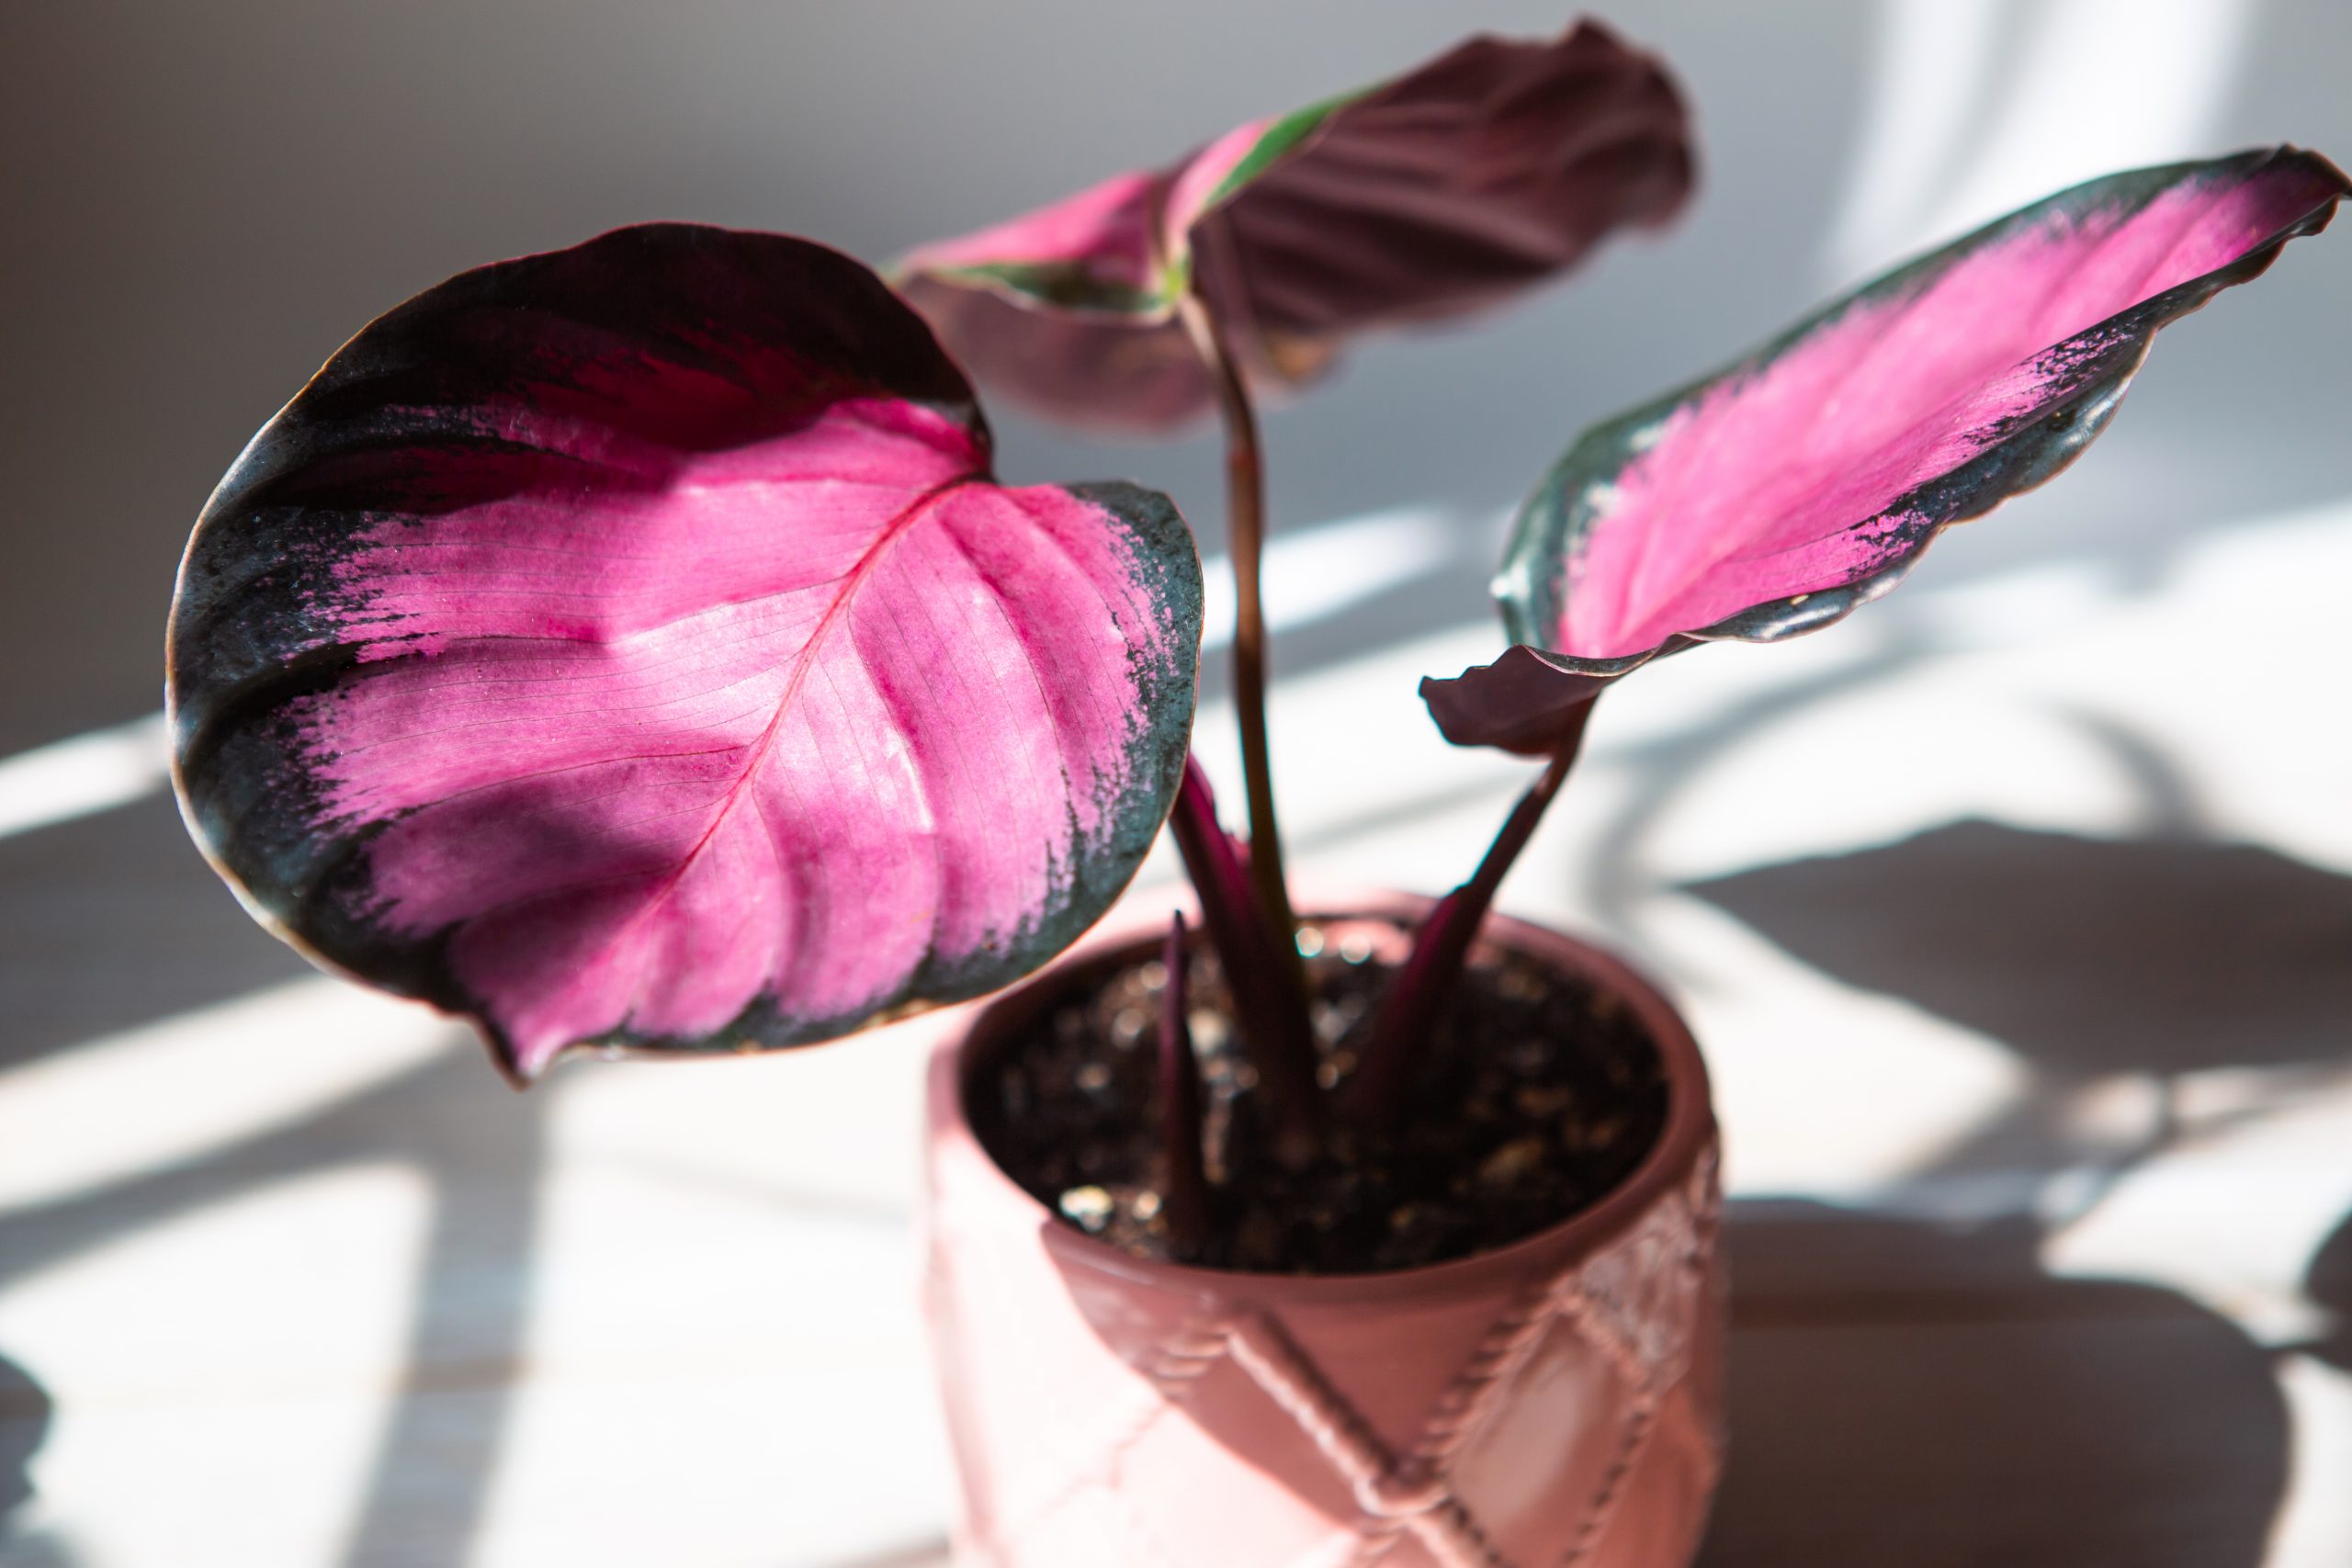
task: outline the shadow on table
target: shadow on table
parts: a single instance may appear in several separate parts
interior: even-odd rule
[[[2070,1078],[2129,1072],[2169,1076],[2209,1068],[2341,1060],[2352,1000],[2352,880],[2255,846],[2170,840],[2097,840],[1965,819],[1888,846],[1755,869],[1685,887],[1741,919],[1809,965],[1852,985],[1899,997],[2006,1043],[2039,1070]]]
[[[0,1545],[13,1540],[14,1522],[20,1509],[32,1499],[34,1489],[30,1474],[31,1461],[46,1438],[54,1409],[46,1391],[17,1363],[0,1356]]]
[[[307,963],[249,919],[189,841],[171,795],[161,792],[124,807],[0,840],[0,1067],[33,1059],[69,1045],[162,1020],[311,972]]]
[[[1730,1463],[1702,1564],[1736,1568],[2256,1568],[2287,1477],[2288,1421],[2267,1354],[2225,1320],[2176,1293],[2141,1283],[2051,1278],[2036,1263],[2039,1227],[2025,1219],[1955,1230],[1797,1202],[1735,1203],[1727,1229],[1734,1282]]]
[[[22,1512],[36,1495],[31,1472],[36,1458],[48,1437],[52,1423],[53,1404],[46,1391],[21,1365],[0,1356],[0,1560],[13,1568],[64,1568],[75,1559],[63,1544],[46,1533],[23,1529]]]
[[[2352,1214],[2347,1216],[2316,1251],[2307,1271],[2303,1291],[2310,1301],[2330,1315],[2330,1326],[2318,1339],[2300,1348],[2339,1370],[2352,1374]]]
[[[1850,985],[1900,998],[2007,1045],[2030,1068],[2034,1089],[1939,1159],[1937,1175],[2060,1168],[2085,1158],[2064,1119],[2073,1091],[2119,1075],[2145,1075],[2165,1090],[2164,1113],[2143,1146],[2100,1160],[2105,1182],[2160,1151],[2174,1137],[2170,1088],[2182,1075],[2224,1067],[2285,1070],[2277,1095],[2292,1094],[2294,1073],[2341,1074],[2347,1066],[2344,1021],[2352,1014],[2352,879],[2258,847],[2184,838],[2100,840],[1963,819],[1891,845],[1754,869],[1684,886],[1756,929],[1803,963]]]
[[[348,1564],[462,1562],[471,1544],[511,1416],[511,1369],[519,1363],[529,1314],[548,1100],[497,1093],[488,1070],[471,1051],[452,1051],[308,1116],[182,1162],[0,1214],[0,1283],[257,1190],[321,1171],[389,1160],[413,1166],[432,1184],[432,1228],[413,1289],[404,1371],[379,1439],[363,1505],[342,1561]],[[30,1382],[13,1385],[0,1368],[0,1490],[22,1473],[42,1438],[50,1402]],[[6,1533],[5,1506],[0,1510],[0,1563],[41,1568],[63,1560],[39,1542],[20,1544]],[[254,1292],[302,1292],[306,1279],[298,1267],[283,1279],[251,1280]]]
[[[1734,1272],[1733,1458],[1704,1561],[1714,1565],[1943,1568],[1997,1562],[2007,1568],[2251,1568],[2261,1561],[2286,1477],[2289,1427],[2268,1351],[2188,1297],[2147,1283],[2053,1278],[2039,1267],[2041,1223],[2024,1214],[1958,1228],[1791,1202],[1736,1205],[1729,1230]],[[1688,886],[1814,967],[1849,984],[1901,998],[2009,1046],[2034,1075],[2018,1106],[1939,1157],[1933,1177],[1990,1166],[2030,1173],[2077,1164],[2083,1153],[2054,1112],[2072,1089],[2114,1075],[2178,1076],[2219,1067],[2338,1070],[2352,1002],[2352,880],[2256,847],[2173,838],[2105,841],[1972,819],[1891,845],[1751,870]],[[2352,1359],[2352,1224],[2323,1246],[2307,1283],[2312,1300],[2337,1314],[2334,1336],[2309,1349],[2339,1364]],[[2168,1119],[2120,1167],[2158,1153],[2175,1134]]]

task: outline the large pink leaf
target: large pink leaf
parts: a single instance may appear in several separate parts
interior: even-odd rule
[[[191,825],[258,913],[342,969],[479,1018],[511,1071],[526,1077],[577,1043],[691,1050],[798,1043],[1005,984],[1051,957],[1093,920],[1130,876],[1170,807],[1186,753],[1199,632],[1199,566],[1184,525],[1161,496],[1125,486],[1000,488],[970,389],[919,319],[861,265],[803,240],[652,224],[458,276],[367,327],[254,438],[198,521],[174,608],[171,684],[180,780]]]
[[[2316,154],[2286,148],[2117,175],[2075,187],[1994,223],[1838,300],[1739,364],[1585,434],[1522,510],[1497,590],[1515,649],[1499,663],[1423,686],[1435,718],[1456,742],[1543,750],[1549,729],[1600,686],[1656,655],[1718,638],[1774,640],[1826,626],[1894,585],[1943,527],[1983,513],[2069,465],[2109,423],[2161,327],[2267,268],[2287,240],[2323,229],[2347,187],[2344,175]]]
[[[982,378],[1051,414],[1084,423],[1150,431],[1180,422],[1210,407],[1211,387],[1173,310],[1189,283],[1220,316],[1237,353],[1260,382],[1292,383],[1317,372],[1353,332],[1469,311],[1565,269],[1617,227],[1665,221],[1687,197],[1693,172],[1686,115],[1674,86],[1657,62],[1589,21],[1547,42],[1477,37],[1397,79],[1288,115],[1246,124],[1166,169],[1122,175],[1023,218],[911,252],[896,269],[900,288]]]

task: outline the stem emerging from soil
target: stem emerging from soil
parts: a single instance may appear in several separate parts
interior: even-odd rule
[[[1288,953],[1285,967],[1303,991],[1303,972],[1295,949],[1296,924],[1289,900],[1273,795],[1265,707],[1267,675],[1266,643],[1260,576],[1264,522],[1264,471],[1256,418],[1250,395],[1216,317],[1197,294],[1188,290],[1179,301],[1179,312],[1215,389],[1225,434],[1228,486],[1227,529],[1237,591],[1237,615],[1233,649],[1233,682],[1246,791],[1251,877],[1267,922]]]
[[[1213,793],[1197,761],[1188,757],[1184,779],[1169,825],[1201,902],[1204,923],[1223,964],[1239,1030],[1275,1108],[1277,1154],[1293,1165],[1309,1156],[1320,1140],[1324,1108],[1315,1077],[1317,1055],[1303,987],[1291,978],[1299,972],[1295,939],[1277,942],[1254,898],[1238,848],[1217,819]]]
[[[1200,1072],[1189,1025],[1185,921],[1181,912],[1173,915],[1162,954],[1166,973],[1159,1023],[1159,1066],[1165,1173],[1163,1208],[1171,1251],[1180,1261],[1197,1258],[1208,1235],[1210,1212],[1204,1160]]]
[[[1587,702],[1559,742],[1543,773],[1519,800],[1471,879],[1437,901],[1417,932],[1409,953],[1381,1005],[1372,1032],[1344,1092],[1344,1111],[1361,1124],[1386,1130],[1397,1124],[1426,1059],[1437,1019],[1458,981],[1473,942],[1506,874],[1527,844],[1577,759],[1593,704]]]

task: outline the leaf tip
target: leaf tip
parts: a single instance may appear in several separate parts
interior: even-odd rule
[[[1449,742],[1464,747],[1492,746],[1525,756],[1549,755],[1566,735],[1581,727],[1583,711],[1614,678],[1616,671],[1598,672],[1568,668],[1523,643],[1506,649],[1492,664],[1469,667],[1455,678],[1423,677],[1418,689],[1432,720]]]
[[[519,1041],[487,1017],[478,1017],[473,1021],[488,1049],[492,1062],[508,1087],[518,1092],[529,1091],[542,1079],[548,1069],[568,1052],[581,1047],[575,1043],[554,1040]]]

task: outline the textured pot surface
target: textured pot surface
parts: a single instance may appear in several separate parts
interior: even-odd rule
[[[1686,1027],[1653,989],[1614,960],[1558,934],[1498,916],[1482,938],[1595,981],[1643,1018],[1665,1060],[1670,1102],[1661,1139],[1633,1175],[1600,1203],[1510,1247],[1399,1273],[1311,1277],[1245,1274],[1142,1262],[1060,1224],[1000,1170],[974,1136],[963,1107],[973,1072],[1055,998],[1152,951],[1157,934],[1111,934],[988,1007],[933,1059],[929,1085],[927,1301],[962,1493],[956,1551],[966,1568],[1305,1568],[1378,1562],[1389,1568],[1679,1567],[1695,1551],[1720,1465],[1724,1292],[1716,1243],[1718,1145],[1704,1070]],[[1422,900],[1358,900],[1351,913],[1412,918]]]

